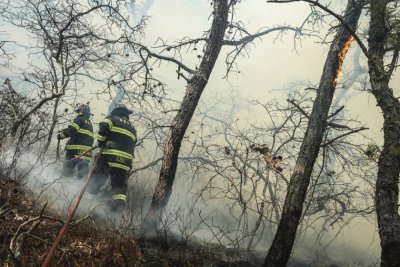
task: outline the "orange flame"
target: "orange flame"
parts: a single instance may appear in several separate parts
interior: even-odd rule
[[[334,80],[333,83],[335,87],[337,83],[340,75],[341,75],[342,71],[343,62],[345,58],[345,56],[349,49],[354,39],[354,38],[351,34],[348,39],[345,44],[344,44],[342,49],[339,53],[338,56],[339,62],[338,67],[336,71],[336,75]]]

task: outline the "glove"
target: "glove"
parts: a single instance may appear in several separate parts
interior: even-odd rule
[[[57,136],[57,140],[59,140],[63,139],[60,132],[59,134],[58,132]]]

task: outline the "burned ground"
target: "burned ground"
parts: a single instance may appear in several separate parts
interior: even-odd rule
[[[72,222],[67,233],[62,240],[54,256],[51,266],[259,266],[262,259],[248,252],[240,252],[225,248],[219,245],[205,245],[194,242],[183,242],[179,240],[158,238],[138,238],[133,234],[128,235],[119,233],[115,228],[101,227],[90,217],[84,220]],[[60,218],[56,213],[45,207],[46,203],[37,203],[30,194],[17,184],[8,180],[0,179],[0,266],[41,266],[58,232],[62,228],[64,218]]]

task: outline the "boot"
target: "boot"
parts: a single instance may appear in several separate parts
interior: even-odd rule
[[[111,212],[118,213],[122,213],[125,209],[127,205],[126,202],[126,195],[122,194],[116,194],[112,196],[112,200],[110,203],[110,208]]]

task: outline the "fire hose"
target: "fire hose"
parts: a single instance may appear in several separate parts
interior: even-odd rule
[[[51,260],[56,250],[58,245],[65,234],[72,219],[78,207],[84,193],[90,181],[93,174],[94,169],[98,161],[101,156],[102,149],[101,149],[95,158],[94,162],[86,178],[85,183],[82,188],[79,194],[76,198],[75,203],[71,208],[62,228],[59,232],[42,265],[42,267],[46,267],[49,266]],[[88,151],[87,150],[84,154],[90,152]],[[89,151],[93,150],[95,148],[93,148]],[[79,155],[83,157],[83,154]]]
[[[56,156],[56,163],[60,158],[60,152],[59,154],[60,150],[60,140],[61,142],[60,138],[57,143]]]
[[[95,146],[87,150],[81,154],[80,154],[77,156],[71,159],[65,161],[71,161],[76,160],[88,154],[92,151],[98,147],[99,146]]]
[[[64,160],[68,162],[69,161],[73,161],[78,159],[88,154],[98,147],[99,146],[95,146],[91,148],[71,159],[66,160]],[[59,153],[60,145],[60,140],[58,140],[56,154],[56,162],[58,161],[60,157]]]

